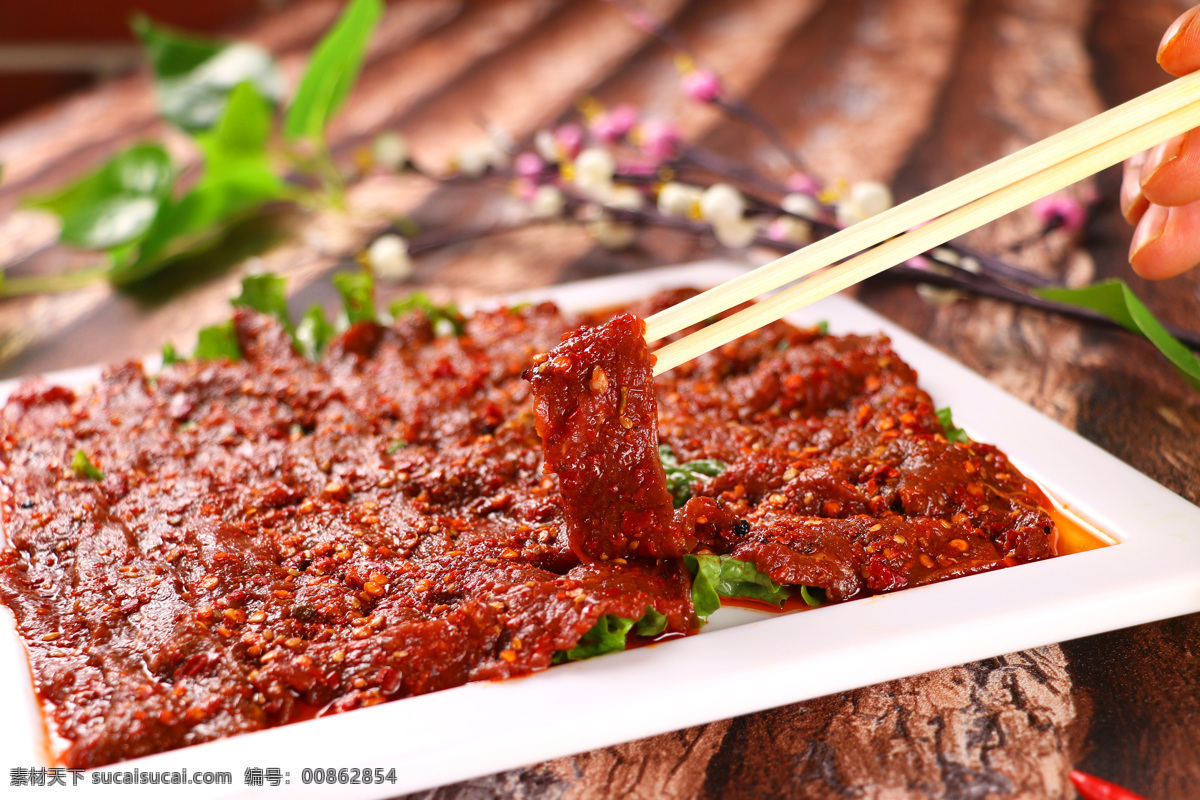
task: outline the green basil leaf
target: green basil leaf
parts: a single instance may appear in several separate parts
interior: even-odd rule
[[[957,427],[953,422],[951,410],[948,406],[935,412],[937,421],[942,428],[946,438],[951,443],[966,443],[970,441],[969,437],[963,429]]]
[[[332,280],[342,298],[346,320],[352,325],[361,322],[377,322],[377,315],[374,299],[374,290],[373,277],[367,269],[357,272],[340,273],[333,276]]]
[[[306,138],[323,143],[325,127],[345,100],[361,69],[370,37],[384,11],[383,0],[352,0],[337,22],[316,47],[285,117],[285,133],[290,140]]]
[[[174,182],[174,172],[169,156],[159,145],[142,144],[135,146],[113,158],[93,173],[55,194],[26,201],[27,205],[47,210],[57,215],[61,221],[60,242],[88,249],[110,249],[136,240],[148,230],[168,195]]]
[[[651,607],[648,606],[645,615],[635,625],[633,629],[634,633],[640,636],[649,638],[657,636],[663,633],[667,626],[668,618]]]
[[[745,597],[781,606],[791,593],[789,589],[774,582],[751,563],[727,556],[689,554],[684,557],[686,566],[694,576],[692,595],[697,615],[704,620],[720,606],[719,597]]]
[[[304,354],[309,358],[315,360],[321,356],[328,342],[336,333],[334,326],[328,321],[322,307],[318,305],[313,305],[307,310],[296,329],[296,340]]]
[[[276,103],[281,95],[282,80],[278,69],[269,53],[259,47],[244,43],[226,44],[180,32],[155,24],[144,16],[138,16],[132,24],[141,40],[156,76],[160,110],[165,117],[188,132],[204,131],[213,126],[224,114],[229,96],[236,87],[245,82],[253,83],[260,95]]]
[[[72,464],[72,469],[75,474],[80,477],[85,477],[97,481],[103,481],[106,475],[91,461],[86,452],[81,449],[75,452]]]
[[[627,635],[635,623],[633,620],[606,613],[587,633],[582,636],[576,646],[572,650],[555,652],[551,662],[556,664],[568,661],[579,661],[624,650]]]
[[[424,292],[416,292],[389,305],[389,312],[394,319],[416,312],[424,313],[434,327],[436,333],[443,333],[461,336],[465,334],[466,320],[455,304],[438,305]]]
[[[242,356],[232,321],[223,324],[208,327],[199,331],[197,345],[192,357],[196,360],[211,360],[226,358],[232,361],[240,361]]]
[[[286,279],[269,273],[245,277],[242,281],[240,294],[231,302],[236,307],[245,307],[271,316],[278,320],[295,340],[296,330],[291,320],[287,304]]]
[[[1090,309],[1103,314],[1131,332],[1144,336],[1181,372],[1184,378],[1195,390],[1200,391],[1200,359],[1186,346],[1170,334],[1123,281],[1111,280],[1078,289],[1054,288],[1037,289],[1035,293],[1049,300]]]

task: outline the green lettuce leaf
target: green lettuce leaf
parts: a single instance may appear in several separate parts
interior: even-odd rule
[[[446,333],[461,336],[465,334],[466,319],[453,302],[443,305],[435,304],[428,295],[422,292],[417,292],[390,304],[389,311],[392,317],[396,319],[418,311],[424,313],[438,334]]]
[[[750,563],[728,556],[687,554],[684,558],[686,567],[694,575],[693,588],[693,602],[698,616],[706,620],[720,605],[719,597],[741,597],[754,599],[780,606],[791,594],[789,589],[776,583]]]
[[[663,633],[667,626],[668,620],[666,616],[658,612],[651,607],[647,607],[646,613],[634,626],[634,633],[641,637],[651,638],[659,635]]]
[[[192,357],[196,360],[213,360],[221,358],[226,358],[232,361],[240,361],[242,356],[232,321],[209,327],[199,330],[197,345]]]
[[[819,587],[809,587],[801,584],[800,589],[801,596],[806,605],[813,607],[819,607],[825,603],[825,590]]]
[[[159,145],[139,144],[121,153],[87,176],[55,194],[26,201],[27,205],[47,210],[58,216],[62,223],[60,242],[87,249],[110,250],[134,241],[146,233],[169,195],[174,182],[174,171],[168,153]]]
[[[328,342],[336,333],[336,329],[327,319],[323,308],[318,305],[312,305],[302,318],[296,330],[296,340],[305,356],[314,360],[320,358]]]
[[[132,23],[155,73],[160,109],[163,116],[185,130],[193,133],[210,129],[224,115],[229,97],[236,87],[245,82],[253,84],[258,93],[273,103],[279,101],[282,85],[281,75],[270,54],[259,47],[244,43],[230,44],[195,36],[158,25],[143,15],[138,15]]]
[[[181,362],[185,360],[178,352],[173,343],[167,342],[162,347],[162,367],[165,368]]]
[[[572,650],[556,652],[551,660],[554,664],[583,660],[624,650],[627,635],[635,624],[634,620],[606,614],[583,636]]]
[[[291,320],[287,304],[286,279],[273,274],[262,274],[245,277],[242,281],[240,294],[231,302],[236,307],[245,307],[271,316],[278,320],[293,338],[296,339],[296,330]]]
[[[647,605],[645,615],[638,621],[609,614],[605,615],[582,637],[573,649],[554,653],[551,663],[558,664],[570,661],[578,661],[625,650],[627,637],[631,631],[637,635],[649,638],[660,635],[666,628],[668,618]]]
[[[674,508],[681,508],[691,496],[691,486],[702,477],[718,477],[726,468],[722,462],[710,459],[700,459],[680,464],[676,459],[669,445],[659,445],[659,454],[666,476],[667,487],[673,498]]]
[[[357,272],[348,272],[335,274],[332,280],[342,298],[346,320],[351,325],[361,322],[376,322],[378,318],[374,300],[374,284],[372,275],[367,269]]]
[[[352,0],[337,22],[316,47],[285,117],[285,133],[290,140],[306,138],[323,143],[325,127],[345,100],[361,69],[371,35],[384,11],[383,0]]]
[[[1053,301],[1090,309],[1106,316],[1129,331],[1144,336],[1175,366],[1193,389],[1200,391],[1200,361],[1191,350],[1168,332],[1127,285],[1121,280],[1111,280],[1078,289],[1056,288],[1045,288],[1036,290],[1036,294]]]

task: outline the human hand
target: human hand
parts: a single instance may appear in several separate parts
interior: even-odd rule
[[[1200,263],[1200,129],[1195,129],[1165,142],[1130,159],[1125,163],[1121,195],[1121,209],[1126,219],[1136,226],[1130,250],[1130,263],[1136,273],[1148,279],[1162,279],[1179,275]],[[1159,45],[1157,62],[1171,75],[1182,76],[1200,69],[1200,5],[1182,14],[1168,29]]]

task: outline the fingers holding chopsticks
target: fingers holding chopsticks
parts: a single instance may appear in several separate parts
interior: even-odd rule
[[[1121,194],[1121,209],[1126,219],[1136,227],[1130,250],[1130,263],[1136,273],[1149,279],[1162,279],[1179,275],[1200,263],[1200,130],[1194,130],[1169,140],[1130,159],[1125,164]],[[1200,70],[1200,6],[1196,6],[1179,17],[1165,33],[1158,51],[1158,63],[1169,73],[1180,76]]]

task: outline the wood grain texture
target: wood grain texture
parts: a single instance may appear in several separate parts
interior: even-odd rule
[[[1200,783],[1200,614],[943,670],[502,773],[416,795],[423,798],[838,798],[1071,798],[1065,775],[1074,764],[1161,800],[1193,798]],[[641,5],[670,20],[700,63],[719,71],[729,92],[756,107],[817,174],[830,182],[872,178],[891,182],[900,198],[910,197],[1165,81],[1153,58],[1159,36],[1186,0],[654,0]],[[438,172],[461,146],[482,138],[482,119],[499,125],[523,143],[541,126],[576,119],[575,101],[587,94],[607,104],[635,102],[650,116],[676,120],[690,143],[748,164],[776,181],[793,169],[769,142],[744,124],[680,96],[673,50],[627,21],[616,4],[587,0],[512,0],[486,3],[416,0],[391,5],[358,87],[332,131],[331,146],[345,164],[381,129],[405,132],[421,165]],[[409,175],[371,175],[350,189],[354,215],[283,213],[249,226],[209,257],[132,290],[91,289],[68,295],[0,301],[0,377],[145,354],[167,339],[187,347],[198,328],[222,319],[242,274],[263,268],[289,275],[293,308],[335,301],[328,280],[395,218],[410,217],[428,231],[517,219],[521,206],[498,186],[492,194]],[[857,288],[859,299],[1195,503],[1200,496],[1200,399],[1149,346],[1129,336],[982,299],[934,308],[885,275]],[[145,74],[105,85],[1,127],[0,259],[16,275],[59,270],[86,260],[54,245],[54,224],[15,208],[20,197],[51,188],[139,138],[163,133]],[[668,230],[645,231],[627,252],[600,249],[575,225],[525,228],[443,248],[419,257],[411,281],[383,289],[389,295],[424,288],[442,299],[465,299],[726,253],[708,239]],[[1102,198],[1080,240],[1059,231],[1013,253],[1038,227],[1028,212],[1018,212],[966,237],[971,245],[1073,283],[1118,275],[1128,280],[1160,317],[1183,326],[1200,327],[1200,271],[1162,285],[1132,278],[1125,258],[1131,232],[1115,207],[1119,176],[1112,170],[1076,189]],[[331,0],[302,0],[240,32],[276,51],[291,81],[339,4]],[[172,151],[189,158],[184,141],[166,131]]]

